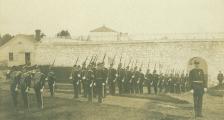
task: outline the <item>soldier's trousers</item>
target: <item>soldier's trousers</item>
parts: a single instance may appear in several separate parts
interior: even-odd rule
[[[76,83],[78,82],[73,82],[74,92],[74,97],[77,98],[79,97],[79,92],[80,88],[79,90],[79,84]]]
[[[194,92],[193,96],[194,102],[194,106],[195,116],[198,116],[202,115],[202,109],[203,97],[203,93],[202,93],[195,91]]]
[[[122,82],[120,82],[118,83],[119,95],[121,95],[123,93]]]
[[[110,84],[109,82],[109,87],[110,93],[111,95],[115,95],[115,82],[111,82]]]
[[[83,96],[86,97],[87,97],[88,91],[87,93],[88,89],[87,91],[88,87],[88,84],[85,82],[83,82]]]
[[[153,84],[154,89],[154,93],[157,94],[158,88],[157,84]]]
[[[21,92],[22,98],[24,102],[24,108],[27,109],[29,105],[28,100],[28,92],[27,94],[26,89],[22,89],[21,87]]]
[[[17,98],[18,92],[14,90],[11,90],[11,92],[13,103],[14,106],[17,107]]]
[[[91,102],[92,102],[93,96],[93,86],[90,86],[89,84],[87,91],[88,101]]]
[[[98,100],[99,103],[102,103],[103,95],[103,88],[102,83],[98,82],[100,83],[97,83],[96,88],[97,88]]]
[[[52,83],[48,83],[49,88],[51,96],[54,96],[54,87]]]
[[[149,83],[147,86],[148,94],[151,94],[151,85]]]
[[[143,94],[143,84],[140,84],[139,86],[140,94]]]
[[[43,106],[43,95],[39,88],[34,88],[37,101],[37,103],[38,107],[42,108]]]

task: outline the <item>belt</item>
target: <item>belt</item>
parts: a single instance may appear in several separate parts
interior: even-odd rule
[[[203,81],[192,81],[195,83],[203,83]]]

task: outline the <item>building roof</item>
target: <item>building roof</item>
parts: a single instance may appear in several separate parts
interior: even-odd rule
[[[100,27],[90,31],[91,32],[118,32],[114,30],[103,25],[103,26]]]

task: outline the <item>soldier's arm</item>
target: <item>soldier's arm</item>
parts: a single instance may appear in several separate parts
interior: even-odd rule
[[[202,76],[204,88],[207,88],[207,80],[205,75],[202,69],[201,71],[203,76]]]

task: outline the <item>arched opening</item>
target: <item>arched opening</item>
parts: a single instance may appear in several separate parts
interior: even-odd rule
[[[205,59],[198,57],[195,57],[191,58],[188,62],[187,70],[189,73],[191,69],[192,70],[194,67],[194,61],[198,61],[199,63],[199,68],[200,68],[204,71],[206,82],[208,79],[208,70],[207,61],[206,63]]]

